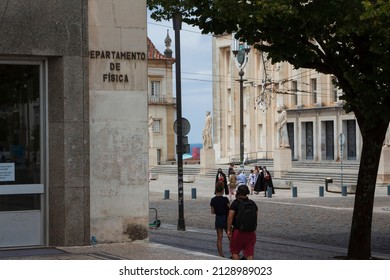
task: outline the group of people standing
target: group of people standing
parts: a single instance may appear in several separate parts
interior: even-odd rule
[[[222,246],[223,231],[225,231],[229,240],[229,248],[232,259],[240,259],[240,252],[244,253],[241,259],[253,259],[256,240],[256,232],[258,213],[258,208],[256,204],[253,200],[249,199],[248,195],[258,193],[264,191],[265,197],[268,190],[274,192],[271,175],[265,166],[255,166],[255,170],[251,170],[250,174],[247,179],[243,169],[237,175],[234,170],[234,166],[230,165],[228,172],[228,176],[226,176],[222,169],[218,169],[215,182],[215,196],[210,200],[211,213],[215,215],[215,227],[217,234],[217,248],[220,256],[224,257]],[[223,195],[229,195],[229,198]]]
[[[241,185],[247,185],[250,190],[250,195],[257,194],[264,191],[264,196],[267,197],[267,191],[271,191],[275,195],[274,185],[273,187],[272,177],[270,173],[265,166],[255,166],[255,168],[251,170],[249,175],[247,178],[243,169],[237,174],[234,169],[234,165],[230,165],[228,171],[228,176],[223,172],[221,168],[218,169],[215,182],[223,181],[225,195],[229,195],[230,200],[235,197],[237,187]]]
[[[253,191],[256,195],[260,192],[264,192],[264,196],[267,196],[267,192],[270,191],[274,194],[275,194],[274,185],[273,187],[272,177],[270,173],[267,169],[266,166],[255,166],[255,170],[251,170],[251,175],[253,172],[254,176],[254,185],[251,185],[251,194],[253,194]]]

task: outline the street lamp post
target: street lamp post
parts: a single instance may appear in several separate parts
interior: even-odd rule
[[[181,71],[180,48],[180,32],[182,24],[182,18],[180,13],[175,13],[173,17],[173,26],[175,33],[175,40],[176,72],[176,97],[177,109],[176,113],[177,117],[177,150],[178,182],[178,219],[177,230],[185,231],[184,209],[183,180],[183,140],[182,117],[181,90]]]
[[[237,48],[232,51],[235,57],[235,61],[236,65],[239,70],[239,73],[240,79],[238,80],[240,84],[240,161],[243,166],[244,164],[244,134],[243,113],[244,110],[243,105],[243,84],[246,79],[243,79],[244,73],[243,69],[244,69],[248,61],[248,54],[250,50],[250,48],[246,46],[241,42],[240,41],[238,48]]]

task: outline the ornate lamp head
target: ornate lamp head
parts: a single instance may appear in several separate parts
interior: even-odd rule
[[[244,69],[248,61],[248,54],[250,50],[250,47],[242,42],[238,42],[238,44],[235,44],[235,49],[232,51],[235,57],[235,62],[237,67],[240,71]]]

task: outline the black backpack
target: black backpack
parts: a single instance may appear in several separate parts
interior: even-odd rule
[[[249,199],[245,200],[238,200],[239,204],[237,213],[236,217],[236,221],[237,229],[241,231],[255,231],[257,227],[257,219],[256,206],[255,204],[252,200]]]

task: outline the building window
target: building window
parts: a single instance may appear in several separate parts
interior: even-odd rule
[[[292,105],[295,106],[298,104],[298,95],[297,97],[298,89],[298,85],[297,81],[293,80],[295,81],[292,81],[291,85],[292,97]]]
[[[160,81],[151,81],[151,89],[150,96],[155,97],[159,97],[160,95]]]
[[[154,120],[153,123],[153,133],[161,133],[161,120]]]
[[[312,104],[316,104],[317,102],[317,80],[318,79],[314,78],[312,79],[311,80],[311,90],[312,100]]]

